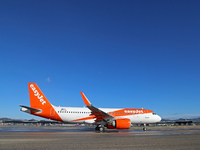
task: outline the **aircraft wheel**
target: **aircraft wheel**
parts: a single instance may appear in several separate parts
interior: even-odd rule
[[[146,131],[147,130],[146,125],[145,123],[144,126],[143,131]]]
[[[106,129],[103,127],[99,127],[99,131],[102,132]]]
[[[97,125],[95,129],[96,131],[103,132],[105,131],[105,127],[102,125]]]

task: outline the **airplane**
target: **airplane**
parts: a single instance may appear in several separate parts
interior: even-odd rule
[[[110,129],[128,129],[130,128],[132,124],[143,124],[144,126],[143,130],[147,131],[146,124],[152,123],[156,123],[161,121],[161,117],[157,115],[157,114],[150,110],[144,109],[130,109],[108,108],[98,108],[92,105],[83,92],[80,92],[86,107],[58,107],[51,104],[47,99],[39,88],[36,83],[28,83],[30,100],[30,107],[22,105],[18,105],[23,108],[20,109],[20,111],[28,113],[37,116],[57,121],[63,122],[74,123],[78,123],[95,124],[96,126],[95,130],[101,132],[105,131],[105,128]]]

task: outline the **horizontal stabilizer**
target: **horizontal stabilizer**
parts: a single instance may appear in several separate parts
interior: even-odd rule
[[[41,113],[43,111],[41,109],[37,109],[26,106],[22,105],[19,105],[21,108],[22,106],[21,111],[29,113],[31,113],[31,111],[37,113]]]

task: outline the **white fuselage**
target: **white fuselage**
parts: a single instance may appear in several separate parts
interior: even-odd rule
[[[95,123],[95,118],[92,118],[91,113],[91,112],[88,108],[74,107],[59,107],[53,106],[55,110],[64,122],[89,123]],[[134,124],[140,124],[153,123],[160,122],[161,118],[161,117],[154,113],[142,113],[138,114],[134,113],[127,113],[127,115],[119,116],[115,116],[115,119],[122,118],[126,118],[130,119],[131,123]],[[107,113],[112,112],[114,112],[120,110],[122,109],[112,108],[98,108],[101,110]]]

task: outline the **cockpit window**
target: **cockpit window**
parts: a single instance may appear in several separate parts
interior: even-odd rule
[[[158,115],[156,113],[152,113],[154,115]]]

